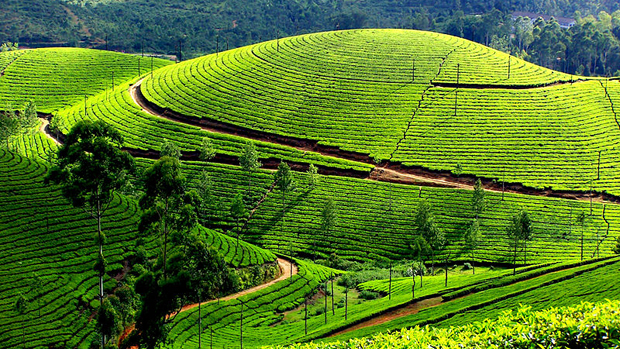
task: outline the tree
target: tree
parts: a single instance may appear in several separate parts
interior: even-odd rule
[[[432,208],[426,199],[424,199],[419,202],[414,221],[415,231],[417,235],[423,237],[427,244],[431,253],[432,264],[431,265],[432,274],[434,275],[434,269],[435,253],[442,248],[445,243],[445,238],[444,234],[437,226],[431,213]]]
[[[616,245],[612,248],[612,252],[616,254],[620,254],[620,238],[619,236],[616,240]]]
[[[585,227],[584,229],[586,219],[586,215],[584,211],[581,211],[579,215],[578,215],[576,219],[577,221],[581,226],[581,239],[580,243],[581,247],[581,261],[583,261],[584,247],[584,235]]]
[[[201,146],[199,152],[200,150],[200,159],[206,162],[210,161],[215,157],[216,153],[216,151],[210,138],[206,137],[205,136],[202,140]]]
[[[147,348],[155,348],[166,340],[168,332],[167,325],[172,322],[179,313],[184,305],[196,301],[200,303],[203,299],[217,295],[226,290],[235,290],[238,284],[238,280],[235,273],[226,266],[222,257],[217,251],[210,248],[203,237],[196,234],[190,234],[184,243],[184,248],[176,248],[169,258],[168,263],[168,276],[164,279],[161,267],[146,271],[137,279],[135,288],[141,299],[141,307],[136,318],[136,328],[140,336],[140,344]]]
[[[420,284],[420,288],[424,287],[423,286],[423,277],[424,271],[422,270],[424,263],[424,258],[428,253],[430,249],[428,243],[423,236],[419,235],[415,235],[412,241],[411,247],[414,256],[417,255],[418,262],[419,268]],[[414,272],[412,268],[412,273]]]
[[[213,220],[217,219],[218,214],[217,209],[221,201],[214,195],[213,190],[214,185],[211,177],[206,170],[203,170],[198,181],[197,193],[200,198],[200,205],[198,208],[200,220],[202,225],[210,228]]]
[[[517,248],[519,244],[519,241],[526,241],[531,239],[533,235],[532,223],[527,212],[528,211],[521,210],[520,212],[513,216],[507,228],[507,234],[510,240],[513,241],[514,250],[513,267],[513,275],[516,275],[516,264]]]
[[[243,197],[241,193],[238,193],[234,198],[231,205],[230,210],[231,217],[235,220],[237,232],[237,245],[238,247],[241,227],[240,226],[240,221],[247,215],[247,211],[243,202]]]
[[[36,105],[34,101],[28,101],[24,106],[22,110],[16,113],[9,104],[6,111],[0,115],[0,144],[6,143],[7,149],[9,148],[9,142],[12,137],[16,137],[27,133],[37,126],[38,120],[38,115],[36,111]]]
[[[476,220],[484,210],[486,205],[485,198],[485,192],[480,179],[477,179],[475,183],[474,188],[472,199],[472,209],[475,215]]]
[[[285,162],[281,161],[276,172],[274,176],[275,187],[282,193],[282,216],[281,233],[281,237],[285,236],[283,232],[285,220],[286,196],[287,193],[293,190],[295,186],[294,179],[291,172],[289,165]]]
[[[197,223],[197,216],[195,208],[200,205],[198,195],[193,192],[185,192],[185,180],[182,175],[178,159],[168,156],[163,156],[143,173],[144,194],[138,203],[143,210],[139,225],[139,232],[148,233],[154,232],[158,233],[162,242],[163,279],[167,278],[167,260],[168,242],[171,235],[178,234],[177,239],[183,239],[182,235],[190,231]]]
[[[174,143],[167,140],[164,140],[164,142],[161,146],[160,157],[164,157],[166,156],[174,158],[178,160],[179,160],[181,156],[181,152],[179,147]]]
[[[317,167],[313,164],[310,164],[309,168],[307,172],[308,182],[309,188],[314,189],[318,183],[318,171]]]
[[[57,116],[55,116],[51,118],[49,126],[49,130],[52,132],[56,135],[56,139],[60,139],[60,135],[62,131],[65,127],[65,123],[63,119]]]
[[[121,333],[123,329],[122,322],[119,315],[116,310],[111,300],[114,296],[110,296],[105,299],[97,314],[97,327],[101,334],[107,338],[113,338],[117,336]]]
[[[24,295],[20,293],[14,304],[13,309],[15,312],[22,316],[22,342],[24,349],[26,345],[25,340],[25,333],[26,319],[25,315],[27,311],[27,305],[28,302]]]
[[[320,230],[323,236],[323,241],[327,243],[327,237],[331,232],[334,228],[337,222],[337,216],[335,204],[333,198],[329,197],[324,207],[321,212],[321,221]]]
[[[253,172],[260,168],[261,164],[258,160],[258,154],[256,150],[255,146],[253,142],[247,142],[244,147],[241,155],[239,159],[241,168],[247,172],[248,178],[248,189],[247,196],[250,197],[251,189],[251,181]]]
[[[105,237],[102,228],[103,216],[110,206],[114,198],[115,193],[127,185],[129,175],[135,173],[135,166],[133,158],[121,149],[123,141],[122,137],[118,131],[102,121],[79,121],[69,132],[64,143],[57,152],[57,162],[50,170],[45,179],[46,183],[50,182],[61,185],[61,193],[75,207],[81,208],[91,217],[97,221],[97,234],[96,239],[99,249],[94,269],[98,272],[99,280],[99,293],[100,305],[103,305],[103,279],[105,272],[105,260],[103,252]],[[106,340],[102,336],[102,346]]]
[[[185,295],[186,301],[184,302],[198,303],[199,320],[197,324],[199,327],[199,349],[201,345],[202,322],[200,305],[203,300],[213,298],[219,295],[225,289],[234,289],[238,283],[237,275],[227,267],[223,258],[218,251],[210,247],[204,237],[194,234],[191,238],[186,250],[180,252],[172,258],[171,267],[178,281],[186,284],[182,289],[190,291]]]
[[[470,251],[472,258],[471,265],[472,263],[472,271],[475,276],[475,268],[474,264],[475,260],[475,251],[479,244],[482,237],[477,217],[474,219],[466,231],[464,236],[466,249]]]

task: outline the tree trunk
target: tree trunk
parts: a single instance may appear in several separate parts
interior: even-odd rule
[[[583,261],[583,257],[584,241],[584,228],[582,223],[582,227],[581,242],[581,261]]]
[[[327,280],[325,280],[324,291],[325,291],[324,308],[324,312],[325,324],[327,324]]]
[[[348,288],[345,291],[345,321],[348,320]]]
[[[103,258],[103,241],[102,237],[101,216],[101,209],[100,202],[97,202],[97,222],[98,226],[99,246],[99,250],[101,258]],[[104,271],[99,271],[99,291],[100,309],[102,309],[103,301],[103,281]],[[105,336],[102,332],[101,337],[101,348],[103,349],[105,345]]]
[[[389,297],[390,301],[391,299],[392,291],[391,293],[392,285],[392,265],[390,262],[389,279]]]
[[[516,275],[516,265],[517,247],[517,239],[515,236],[514,249],[513,267],[513,276]]]
[[[333,281],[334,276],[332,272],[331,285],[331,289],[332,307],[332,313],[333,317],[335,315],[334,300],[334,292]]]
[[[448,279],[448,263],[449,265],[448,259],[446,259],[445,266],[445,283],[444,287],[448,288],[447,287]]]
[[[473,273],[471,274],[475,275],[475,251],[476,250],[472,249],[472,269]]]
[[[164,243],[164,254],[163,258],[164,268],[164,272],[163,276],[165,281],[167,278],[167,238],[168,232],[167,230],[166,219],[165,219],[168,213],[169,209],[169,198],[166,198],[165,212],[163,216],[164,217],[163,222]]]
[[[305,303],[304,301],[305,307],[305,314],[304,321],[305,331],[305,335],[307,335],[307,321],[308,317],[307,304],[307,298],[305,298]]]
[[[412,275],[412,299],[415,299],[415,278],[414,265],[412,262],[412,269],[411,267]]]

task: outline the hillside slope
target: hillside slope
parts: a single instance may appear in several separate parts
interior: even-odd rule
[[[312,34],[277,40],[207,56],[165,68],[146,78],[140,90],[151,104],[187,117],[210,120],[224,127],[257,130],[270,135],[317,141],[321,145],[339,148],[343,157],[381,160],[392,165],[433,170],[452,171],[458,164],[464,173],[539,188],[547,187],[564,190],[594,190],[620,193],[620,175],[616,172],[620,126],[616,113],[620,82],[584,81],[580,78],[542,68],[472,42],[441,34],[407,30],[357,30]]]

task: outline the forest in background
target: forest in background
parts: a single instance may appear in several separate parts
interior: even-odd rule
[[[440,0],[433,2],[417,0],[262,0],[249,2],[240,0],[7,0],[0,2],[0,42],[17,42],[23,47],[68,46],[89,47],[136,53],[142,52],[175,55],[184,59],[195,57],[209,53],[291,35],[330,30],[362,28],[404,28],[428,30],[455,35],[487,45],[523,58],[534,63],[565,72],[584,75],[620,75],[620,2],[607,0],[549,1],[520,0],[506,1],[472,0]],[[551,16],[575,18],[577,23],[571,28],[562,28],[555,20],[532,21],[512,16],[513,11],[529,12]]]

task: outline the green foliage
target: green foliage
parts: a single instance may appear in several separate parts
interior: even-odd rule
[[[318,171],[317,167],[313,164],[310,164],[307,172],[308,182],[309,187],[313,189],[317,184],[318,182]]]
[[[216,153],[213,143],[210,138],[206,137],[205,136],[202,140],[200,151],[200,159],[204,161],[209,161],[213,159],[215,157]]]
[[[482,213],[485,208],[486,203],[485,200],[485,193],[480,179],[477,179],[474,186],[474,190],[472,196],[472,209],[477,217]]]
[[[19,45],[16,41],[15,43],[9,42],[4,42],[0,47],[0,52],[2,52],[15,51],[19,49]]]
[[[620,254],[620,237],[616,238],[616,244],[613,248],[612,251],[616,254]]]
[[[140,199],[140,206],[144,211],[140,219],[139,230],[143,233],[155,233],[160,236],[162,247],[163,277],[167,279],[167,271],[166,267],[169,237],[173,237],[177,241],[183,241],[185,237],[197,224],[196,206],[200,204],[197,194],[185,191],[185,180],[181,172],[179,161],[176,157],[163,156],[143,173],[144,193]]]
[[[178,146],[174,143],[167,140],[165,140],[163,144],[161,146],[160,157],[168,156],[169,157],[179,160],[181,156],[181,152]]]
[[[123,140],[121,135],[112,127],[101,121],[95,122],[80,122],[74,126],[68,134],[63,145],[58,151],[58,163],[50,170],[46,180],[61,185],[63,194],[75,207],[83,207],[95,218],[100,217],[112,201],[115,191],[119,190],[126,184],[128,177],[134,170],[133,158],[128,154],[120,150]]]
[[[33,131],[39,122],[35,104],[33,100],[28,100],[21,111],[15,112],[9,104],[4,112],[0,113],[0,146],[4,146],[6,142],[7,150],[9,147],[9,143],[10,139],[24,135]]]
[[[336,206],[334,201],[332,197],[328,197],[327,201],[321,212],[321,219],[320,230],[324,236],[328,236],[336,226],[338,220],[338,216],[336,210]]]
[[[594,304],[587,302],[572,307],[556,308],[536,312],[532,311],[530,306],[522,305],[518,310],[507,312],[498,318],[449,329],[439,329],[428,326],[401,330],[390,333],[378,334],[370,338],[353,339],[345,342],[299,344],[286,347],[291,349],[336,348],[350,348],[354,347],[375,348],[395,347],[402,348],[452,347],[467,348],[494,347],[528,348],[557,346],[562,347],[611,347],[620,343],[620,329],[618,318],[619,301],[607,301]]]
[[[258,154],[255,147],[254,142],[248,141],[243,148],[242,152],[239,158],[240,165],[243,170],[247,172],[248,180],[248,189],[247,193],[248,197],[250,196],[252,175],[258,168],[260,168],[261,164],[258,160]]]

